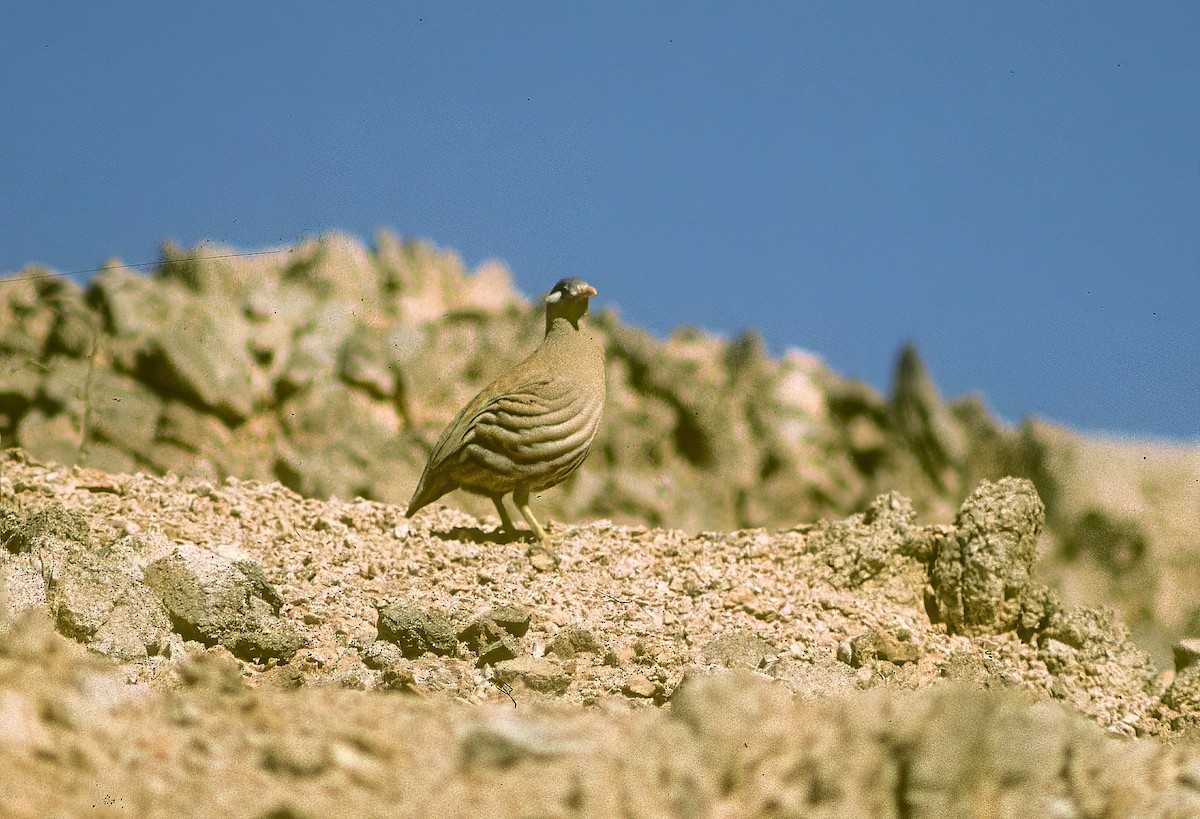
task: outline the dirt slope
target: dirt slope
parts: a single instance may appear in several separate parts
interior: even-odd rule
[[[1182,646],[1177,669],[1157,669],[1110,613],[1067,605],[1032,577],[1045,508],[1030,483],[1012,479],[981,485],[949,525],[921,525],[908,499],[882,495],[860,516],[791,529],[699,533],[592,522],[553,526],[547,547],[494,536],[495,521],[436,506],[411,521],[383,502],[309,500],[276,483],[182,479],[42,465],[14,452],[0,471],[0,765],[0,815],[15,816],[719,815],[916,816],[1200,816],[1200,651]]]

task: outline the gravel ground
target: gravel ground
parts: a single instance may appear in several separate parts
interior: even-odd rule
[[[610,524],[552,525],[546,545],[498,535],[495,522],[436,505],[408,521],[398,507],[376,502],[305,499],[278,484],[113,474],[40,464],[12,451],[0,463],[0,703],[0,812],[7,816],[222,816],[285,817],[413,815],[662,816],[1200,816],[1200,664],[1187,644],[1177,650],[1177,669],[1157,669],[1110,613],[1067,606],[1037,581],[1034,561],[1044,512],[1030,483],[1010,479],[982,484],[951,526],[921,526],[904,496],[882,495],[863,515],[777,531],[685,532]]]

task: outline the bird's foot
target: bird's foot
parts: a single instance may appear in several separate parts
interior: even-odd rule
[[[543,539],[531,544],[526,553],[532,567],[539,572],[547,572],[555,570],[560,565],[561,559],[555,550],[548,545]]]

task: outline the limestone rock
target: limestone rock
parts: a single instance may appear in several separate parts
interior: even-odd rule
[[[1024,479],[1007,478],[995,483],[984,481],[963,504],[956,519],[954,537],[942,546],[932,567],[931,580],[939,615],[952,632],[971,634],[999,633],[1017,627],[1022,598],[1031,583],[1030,571],[1037,552],[1037,543],[1044,521],[1045,509],[1032,484]]]
[[[22,514],[0,512],[0,544],[16,556],[0,559],[0,577],[13,610],[44,606],[60,633],[86,644],[94,651],[125,660],[135,660],[160,652],[165,645],[171,627],[161,604],[143,584],[134,559],[134,549],[127,540],[99,547],[95,544],[85,520],[55,505]]]
[[[98,311],[109,334],[117,339],[140,341],[156,335],[160,332],[166,319],[174,314],[171,290],[114,262],[90,279],[85,296],[88,304]]]
[[[528,631],[532,617],[532,613],[527,607],[513,604],[503,604],[495,606],[488,611],[485,616],[505,631],[515,637],[522,637]]]
[[[381,399],[390,397],[396,389],[396,374],[389,368],[385,337],[383,332],[361,325],[346,340],[340,349],[339,374],[346,383],[365,390],[374,397]]]
[[[570,687],[571,677],[557,664],[549,660],[526,655],[501,662],[495,666],[494,675],[495,682],[503,686],[511,687],[518,684],[531,691],[544,694],[562,694]]]
[[[580,626],[568,626],[560,631],[554,638],[547,647],[547,652],[552,653],[564,659],[570,659],[580,654],[591,654],[603,657],[605,650],[603,644],[590,629]]]
[[[852,668],[859,668],[871,662],[878,660],[889,662],[899,665],[917,661],[921,655],[919,646],[913,641],[911,631],[902,628],[894,633],[876,627],[861,635],[857,636],[850,641],[850,650],[847,662]]]
[[[162,399],[136,379],[101,367],[93,367],[87,361],[60,357],[53,359],[39,390],[39,399],[44,406],[66,415],[81,429],[86,421],[94,438],[105,441],[127,453],[144,456],[155,438],[163,405]]]
[[[0,371],[4,376],[0,381],[0,413],[7,417],[7,422],[3,422],[3,427],[10,427],[13,420],[20,417],[34,401],[43,373],[34,360],[24,355],[16,355],[0,353]]]
[[[397,644],[405,658],[416,658],[427,652],[442,656],[455,656],[458,651],[458,638],[450,620],[439,613],[408,605],[391,605],[379,609],[377,626],[380,639]]]
[[[289,247],[273,252],[258,251],[253,256],[233,257],[240,252],[235,248],[205,241],[188,250],[170,242],[164,243],[161,249],[162,264],[155,271],[156,278],[165,282],[177,283],[192,292],[211,299],[235,302],[263,283],[277,278],[279,269],[292,262],[296,256]]]
[[[822,549],[834,583],[845,588],[856,588],[870,581],[883,581],[893,576],[911,576],[910,586],[924,582],[924,567],[907,558],[904,548],[897,550],[896,543],[912,544],[911,551],[919,551],[918,542],[921,536],[912,504],[906,497],[893,492],[876,498],[864,513],[828,525],[811,536],[813,548]],[[918,573],[921,580],[914,579]]]
[[[194,408],[180,401],[172,400],[165,403],[159,422],[157,433],[158,440],[179,445],[189,451],[210,454],[222,451],[229,443],[231,435],[228,427],[216,416]]]
[[[1177,674],[1196,666],[1200,666],[1200,639],[1196,638],[1181,639],[1174,647],[1173,652],[1175,670]]]
[[[702,647],[701,653],[706,662],[719,664],[727,668],[740,668],[754,670],[762,668],[769,658],[779,655],[779,650],[769,642],[751,633],[741,632],[721,636]]]
[[[642,699],[651,699],[664,693],[661,684],[656,683],[644,674],[640,673],[634,673],[629,675],[621,689],[622,693],[631,698]]]
[[[72,464],[78,462],[82,441],[82,434],[78,424],[66,415],[48,416],[45,412],[35,409],[25,414],[16,430],[16,442],[38,460],[63,464]]]
[[[478,665],[490,664],[517,656],[520,652],[516,641],[509,632],[489,617],[483,616],[473,621],[466,627],[458,632],[457,636],[465,648],[479,658]]]
[[[968,452],[968,443],[963,430],[942,400],[914,345],[906,344],[901,349],[896,368],[891,406],[897,428],[907,441],[928,475],[940,488],[949,489],[951,479],[947,474],[963,468]]]
[[[56,563],[73,543],[87,547],[91,544],[90,526],[82,516],[68,511],[59,504],[53,503],[46,506],[25,512],[19,513],[0,507],[0,546],[15,554],[35,552],[43,561],[47,556]]]
[[[0,550],[0,631],[4,630],[9,622],[14,621],[30,610],[46,611],[46,585],[39,568],[28,555],[11,555]]]
[[[284,398],[311,385],[317,385],[336,378],[338,365],[338,351],[355,326],[355,318],[352,310],[347,304],[335,303],[315,303],[306,316],[298,317],[295,337],[289,348],[287,360],[281,365],[276,384],[276,393]]]
[[[21,271],[15,279],[5,281],[0,290],[0,354],[9,354],[19,358],[38,358],[45,348],[55,320],[54,310],[43,298],[48,286],[48,271],[36,266],[28,266]]]
[[[1190,666],[1177,673],[1171,684],[1164,694],[1163,701],[1172,708],[1183,713],[1192,724],[1200,725],[1200,666]]]
[[[40,289],[42,298],[53,308],[54,314],[53,324],[46,343],[46,350],[50,353],[61,353],[75,357],[87,357],[100,338],[101,328],[96,316],[87,306],[82,289],[70,279],[51,278],[44,281]]]
[[[169,613],[174,629],[182,636],[208,645],[221,644],[238,657],[258,662],[274,659],[287,660],[306,642],[290,623],[277,617],[282,601],[257,564],[248,560],[231,560],[216,553],[190,544],[180,543],[170,555],[150,564],[144,571],[146,584],[157,593]]]
[[[256,397],[253,390],[252,363],[248,348],[246,323],[236,316],[219,314],[203,302],[195,298],[189,305],[178,307],[172,320],[155,335],[144,365],[148,380],[162,391],[183,396],[216,413],[229,422],[240,422],[252,414]]]
[[[128,545],[116,544],[102,549],[74,549],[58,570],[47,579],[47,605],[59,631],[64,635],[85,643],[95,652],[126,660],[137,659],[162,652],[172,626],[160,600],[144,585],[131,560]]]

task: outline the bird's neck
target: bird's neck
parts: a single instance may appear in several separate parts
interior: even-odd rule
[[[546,325],[545,338],[548,339],[554,336],[575,334],[580,331],[579,318],[571,318],[567,316],[548,316],[546,318]]]

